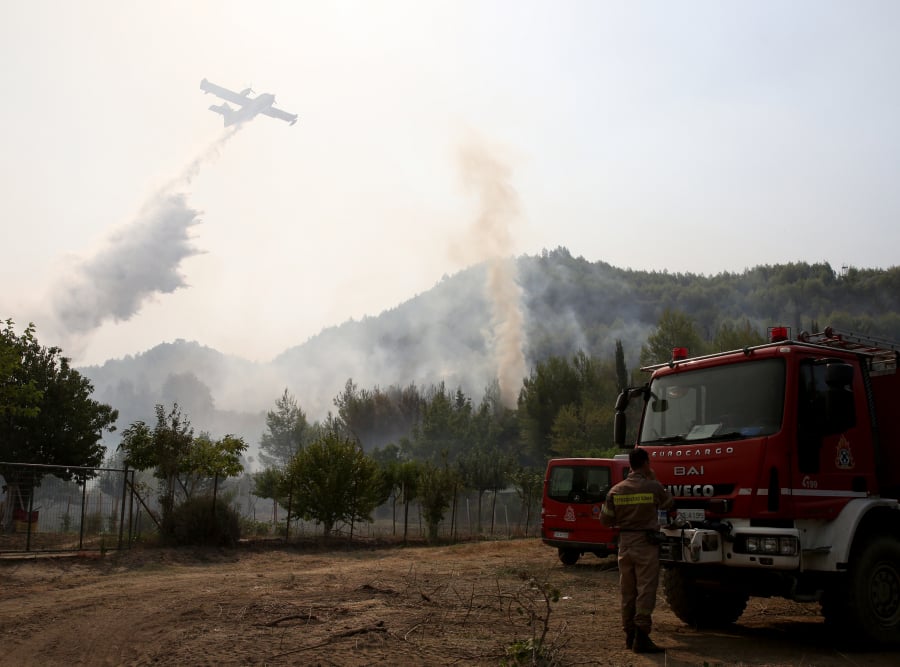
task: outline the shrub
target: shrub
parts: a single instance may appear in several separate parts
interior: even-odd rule
[[[266,521],[260,521],[241,516],[240,523],[241,534],[248,535],[252,535],[257,537],[261,537],[269,535],[272,527],[270,522]]]
[[[231,507],[221,501],[217,501],[214,510],[212,497],[191,498],[175,508],[163,529],[165,536],[177,545],[235,546],[240,538],[240,517]]]

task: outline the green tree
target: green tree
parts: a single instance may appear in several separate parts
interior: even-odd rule
[[[619,392],[625,389],[629,384],[629,377],[625,361],[624,349],[621,340],[615,340],[615,356],[616,374],[617,388]]]
[[[396,517],[397,505],[400,501],[403,489],[402,485],[401,468],[404,463],[400,447],[392,443],[382,449],[376,447],[370,454],[371,458],[378,464],[381,475],[384,493],[391,502],[392,518],[392,534],[396,535]]]
[[[544,361],[538,362],[531,375],[524,380],[524,385],[519,397],[518,408],[522,437],[533,462],[544,462],[552,450],[553,440],[553,426],[561,409],[568,405],[577,405],[580,396],[578,371],[563,357],[550,357]]]
[[[482,448],[493,448],[504,455],[518,458],[521,454],[519,422],[515,411],[504,404],[501,397],[499,381],[495,379],[486,387],[482,400],[473,414],[471,428],[474,442]]]
[[[611,361],[604,362],[580,352],[570,360],[553,358],[544,363],[539,363],[531,378],[527,379],[521,396],[519,413],[527,443],[534,452],[533,465],[543,464],[548,456],[595,456],[611,447],[613,409],[617,394],[617,375]]]
[[[284,479],[290,486],[289,491],[304,518],[322,523],[325,536],[333,534],[336,525],[341,522],[350,524],[352,533],[353,522],[361,520],[371,521],[371,512],[387,498],[383,494],[378,465],[353,441],[334,433],[328,433],[322,438],[308,445],[298,453],[290,463]]]
[[[357,440],[365,451],[386,446],[410,434],[419,417],[419,411],[422,401],[415,383],[403,388],[396,386],[391,386],[383,390],[377,386],[372,390],[361,389],[349,378],[342,392],[333,400],[338,412],[337,418],[341,426],[341,430]]]
[[[743,324],[738,326],[730,322],[724,322],[720,324],[712,341],[712,350],[716,352],[740,349],[746,347],[758,345],[765,343],[766,341],[765,337],[752,327],[749,320],[744,320]]]
[[[267,468],[264,470],[253,474],[253,494],[259,497],[273,500],[272,523],[277,525],[278,517],[278,504],[287,505],[287,496],[283,495],[284,489],[288,487],[285,481],[285,476],[282,470],[275,468]]]
[[[419,489],[419,482],[421,475],[421,465],[418,461],[406,460],[400,464],[397,471],[397,475],[400,487],[400,499],[404,506],[403,535],[403,541],[406,542],[408,538],[409,516],[409,509],[412,502],[418,497]]]
[[[161,486],[159,500],[162,511],[161,531],[171,536],[176,527],[171,522],[176,505],[175,500],[179,488],[186,501],[205,491],[213,497],[211,507],[215,507],[219,480],[238,475],[243,471],[242,454],[248,449],[243,439],[229,434],[215,441],[206,432],[195,438],[190,421],[176,402],[167,414],[162,404],[155,405],[157,422],[152,431],[144,421],[135,422],[125,429],[118,450],[127,466],[140,470],[153,470]]]
[[[305,414],[301,409],[295,397],[285,389],[282,395],[276,402],[276,409],[268,412],[266,418],[266,424],[268,431],[262,435],[259,444],[260,451],[259,458],[264,467],[284,468],[313,436],[315,430],[308,422]]]
[[[453,498],[456,480],[452,471],[446,466],[439,466],[430,462],[425,462],[419,469],[419,476],[417,484],[418,493],[417,495],[427,527],[427,533],[429,541],[437,541],[440,522],[444,520],[445,514],[450,505]]]
[[[195,439],[182,464],[182,470],[185,479],[184,485],[188,490],[186,494],[190,498],[196,489],[207,487],[211,484],[214,502],[218,493],[219,481],[240,475],[243,470],[242,455],[248,447],[242,438],[229,434],[217,440],[213,440],[208,433],[203,432]]]
[[[676,347],[687,347],[690,355],[695,356],[703,353],[705,349],[702,340],[689,316],[680,311],[666,309],[661,316],[654,333],[649,336],[647,342],[642,348],[640,358],[641,365],[647,365],[668,362],[672,357],[672,350]]]
[[[35,342],[33,324],[29,325],[21,336],[17,336],[13,328],[13,321],[8,319],[5,324],[5,328],[0,332],[0,420],[21,417],[35,417],[40,411],[39,403],[43,393],[37,388],[34,378],[28,376],[25,353]]]
[[[474,489],[477,495],[476,530],[479,534],[483,532],[482,523],[482,503],[485,492],[495,488],[496,476],[496,463],[499,455],[495,449],[485,449],[475,448],[468,451],[459,458],[458,465],[462,482],[469,488]]]
[[[94,467],[101,465],[106,450],[101,441],[103,431],[114,432],[117,411],[92,399],[93,387],[90,381],[70,366],[70,360],[56,347],[42,347],[30,326],[21,337],[15,337],[10,320],[7,325],[0,336],[7,373],[0,377],[4,400],[0,422],[0,460],[24,463]]]
[[[125,461],[128,466],[140,470],[154,470],[154,475],[160,480],[162,487],[159,499],[162,512],[164,531],[174,506],[179,473],[184,470],[193,445],[193,429],[189,420],[181,411],[178,405],[174,404],[172,409],[167,415],[163,406],[158,403],[155,407],[157,422],[152,431],[143,421],[134,422],[123,433],[123,438],[119,448],[125,455]]]
[[[442,383],[433,389],[423,405],[420,420],[413,430],[412,446],[416,457],[422,460],[435,461],[458,457],[472,438],[472,407],[470,399],[459,389],[453,395],[447,391],[445,385]]]
[[[518,467],[510,473],[510,478],[520,501],[524,518],[524,532],[527,537],[533,513],[537,512],[541,504],[543,487],[543,471],[525,467]]]
[[[70,366],[70,360],[62,355],[60,348],[41,346],[34,334],[34,327],[30,325],[20,337],[15,334],[12,321],[8,320],[0,335],[0,460],[10,462],[65,466],[97,467],[102,464],[106,449],[101,441],[103,432],[114,432],[118,414],[116,410],[91,398],[93,387],[90,381]],[[8,467],[0,470],[6,481],[10,497],[20,498],[28,508],[34,482],[31,474],[23,474],[20,469]],[[57,475],[68,480],[74,475],[61,471]]]

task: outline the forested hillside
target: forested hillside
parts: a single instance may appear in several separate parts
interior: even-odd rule
[[[242,435],[253,448],[265,429],[265,414],[287,388],[312,421],[339,412],[335,402],[351,381],[356,392],[414,387],[424,395],[442,382],[450,393],[458,390],[476,405],[496,378],[497,368],[491,346],[491,310],[485,293],[486,267],[476,266],[441,280],[434,288],[376,316],[330,328],[267,363],[254,363],[226,356],[194,342],[166,343],[142,354],[82,370],[93,382],[99,399],[120,410],[120,428],[137,419],[151,419],[155,403],[180,403],[198,429]],[[711,276],[620,269],[603,262],[590,262],[561,249],[517,259],[527,372],[532,381],[551,358],[571,361],[581,352],[590,363],[588,375],[612,371],[617,340],[622,342],[622,364],[631,371],[640,364],[642,349],[666,312],[674,313],[691,327],[700,345],[707,347],[732,339],[721,334],[738,331],[764,335],[767,326],[784,323],[796,332],[830,325],[900,340],[900,269],[835,269],[826,263],[765,266]],[[387,434],[396,435],[396,429],[382,425],[372,446],[381,446]]]
[[[693,321],[700,335],[711,341],[718,326],[724,322],[742,324],[747,321],[763,333],[769,325],[785,324],[797,332],[817,324],[858,331],[900,340],[900,266],[886,270],[849,268],[840,273],[826,263],[795,263],[751,268],[739,273],[725,273],[712,276],[639,271],[615,268],[608,264],[572,257],[565,248],[538,256],[519,259],[520,280],[527,295],[529,358],[537,361],[553,354],[570,354],[577,348],[592,354],[609,354],[616,338],[642,344],[666,308],[679,311]]]

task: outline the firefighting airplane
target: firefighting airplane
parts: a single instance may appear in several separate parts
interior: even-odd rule
[[[222,115],[225,127],[249,120],[261,113],[276,118],[287,121],[292,125],[297,122],[298,114],[291,114],[274,107],[275,95],[268,93],[261,94],[254,98],[248,97],[253,90],[248,88],[238,93],[209,82],[204,78],[200,84],[200,88],[206,93],[212,93],[226,101],[219,105],[211,105],[209,109]],[[237,109],[233,109],[226,102],[228,101],[241,106]]]

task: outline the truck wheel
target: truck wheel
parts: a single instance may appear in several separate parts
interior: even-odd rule
[[[681,567],[666,569],[664,576],[664,589],[665,599],[675,615],[686,624],[695,627],[720,627],[732,624],[740,618],[749,599],[749,595],[741,591],[712,589],[697,585],[694,576]]]
[[[559,548],[558,552],[560,561],[566,566],[572,566],[576,564],[580,557],[580,553],[576,550],[570,549]]]
[[[846,587],[846,605],[844,613],[861,636],[875,643],[884,644],[900,643],[900,541],[890,537],[876,537],[865,545],[852,559]]]

